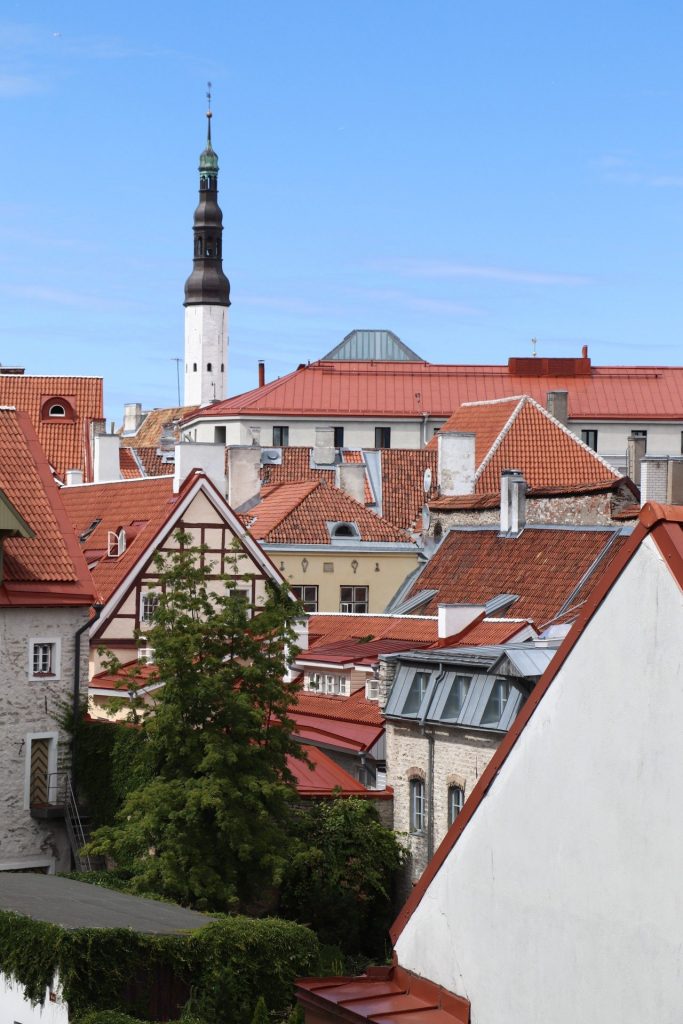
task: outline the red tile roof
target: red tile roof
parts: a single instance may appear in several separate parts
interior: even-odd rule
[[[366,798],[392,799],[392,790],[369,790],[355,779],[323,751],[314,746],[308,745],[303,748],[310,763],[292,756],[287,757],[287,765],[293,776],[299,796],[310,798],[333,798],[339,796],[350,796]]]
[[[274,485],[262,488],[260,503],[242,517],[253,537],[266,543],[330,544],[330,536],[326,522],[352,522],[356,524],[363,542],[408,543],[410,538],[405,533],[361,505],[343,491],[324,482],[308,482]]]
[[[34,533],[33,538],[9,537],[3,542],[4,558],[2,581],[0,588],[0,604],[9,605],[41,604],[48,605],[75,604],[88,605],[94,597],[92,584],[82,555],[74,538],[49,466],[27,413],[0,407],[0,488]]]
[[[382,480],[382,514],[389,521],[406,530],[421,530],[421,513],[423,506],[438,496],[437,475],[437,451],[428,449],[386,449],[381,452]],[[426,492],[424,486],[426,469],[431,472],[431,484]]]
[[[101,602],[106,602],[136,563],[142,553],[172,513],[180,495],[172,493],[172,479],[168,477],[155,478],[68,487],[62,488],[61,495],[74,532],[81,540],[81,548],[91,569],[92,576]],[[108,557],[108,535],[122,528],[126,531],[126,550],[119,557]]]
[[[470,1005],[467,1000],[452,994],[432,982],[412,974],[397,966],[384,967],[369,967],[361,977],[333,977],[314,979],[297,979],[296,992],[298,1003],[309,1012],[310,1018],[322,1023],[371,1021],[377,1024],[468,1024],[470,1017]]]
[[[296,661],[301,664],[323,664],[352,666],[357,665],[371,665],[379,660],[380,655],[414,649],[428,646],[428,642],[405,639],[401,640],[386,638],[382,638],[364,642],[356,640],[336,641],[325,644],[319,643],[300,653]]]
[[[383,721],[377,701],[368,700],[362,689],[347,697],[323,695],[302,691],[298,693],[296,707],[292,710],[292,715],[303,715],[311,717],[329,718],[338,722],[357,723],[382,727]]]
[[[469,629],[460,634],[455,642],[448,645],[452,647],[467,646],[479,646],[501,644],[509,641],[529,625],[529,620],[523,619],[499,619],[491,618],[477,622]]]
[[[422,417],[426,411],[431,417],[448,418],[462,403],[528,394],[544,406],[548,390],[569,390],[569,417],[590,420],[681,420],[683,407],[683,367],[603,367],[591,366],[589,360],[511,360],[508,365],[441,365],[411,362],[316,361],[266,385],[202,409],[196,417],[273,415],[337,417]]]
[[[617,553],[625,539],[607,528],[557,527],[528,527],[516,538],[500,537],[497,528],[452,529],[413,584],[405,599],[423,590],[437,589],[438,594],[419,610],[434,614],[439,603],[460,603],[483,604],[497,595],[505,593],[520,595],[510,609],[515,617],[528,618],[541,625],[554,618],[599,557],[603,555],[603,560],[586,580],[576,599],[586,595],[595,584],[604,568]]]
[[[92,422],[103,419],[103,378],[89,377],[36,376],[0,374],[0,405],[13,406],[27,413],[49,462],[61,480],[67,470],[74,468],[83,471],[87,480],[91,476],[90,433]],[[57,418],[46,415],[52,401],[64,407],[68,415]]]
[[[335,468],[312,468],[311,463],[313,448],[300,447],[283,447],[280,464],[265,463],[262,467],[261,477],[263,485],[311,481],[324,481],[331,485],[335,484]],[[343,449],[341,453],[343,463],[359,464],[363,462],[363,453],[357,450]],[[365,485],[365,504],[373,504],[375,500],[366,472]]]
[[[620,475],[528,395],[516,399],[463,405],[456,410],[444,426],[441,432],[456,431],[475,433],[475,493],[487,495],[499,492],[501,471],[507,467],[521,470],[530,488],[552,488],[558,493],[587,484],[616,484]],[[438,444],[435,437],[429,445]]]
[[[510,753],[588,624],[599,609],[614,584],[646,536],[651,535],[662,556],[662,562],[667,565],[679,586],[683,590],[683,508],[679,506],[667,506],[649,502],[641,510],[638,525],[626,542],[619,546],[617,555],[602,570],[579,616],[557,654],[523,706],[513,724],[481,776],[466,803],[405,903],[391,929],[391,939],[395,942],[427,891],[431,882],[439,871],[501,771]]]
[[[387,615],[314,613],[309,616],[308,625],[309,647],[312,648],[319,643],[327,644],[339,641],[369,637],[373,639],[387,638],[399,640],[409,640],[418,643],[430,643],[437,639],[437,616],[432,617]]]
[[[124,434],[122,430],[119,431],[122,446],[147,447],[157,448],[164,431],[164,427],[179,423],[182,419],[189,416],[198,410],[197,406],[158,408],[145,413],[141,425],[134,434]],[[173,433],[176,441],[180,439],[179,429],[175,426]]]
[[[120,467],[122,479],[137,479],[145,477],[170,476],[174,475],[174,463],[164,461],[163,455],[156,446],[140,447],[127,446],[122,443],[120,450]]]

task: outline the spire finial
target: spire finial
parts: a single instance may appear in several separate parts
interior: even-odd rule
[[[209,146],[211,143],[211,126],[212,110],[211,112],[212,85],[211,81],[208,81],[207,86],[207,91],[206,96],[208,104],[207,117],[208,132],[207,135]]]

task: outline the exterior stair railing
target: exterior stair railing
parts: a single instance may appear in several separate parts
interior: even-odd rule
[[[36,772],[31,779],[31,812],[38,812],[35,816],[63,817],[67,836],[77,871],[93,871],[93,862],[89,855],[83,853],[83,848],[90,838],[72,786],[70,772],[59,771],[45,774]]]

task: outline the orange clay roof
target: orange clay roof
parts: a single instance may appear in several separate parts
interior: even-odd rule
[[[420,515],[424,505],[438,495],[437,476],[437,451],[428,449],[386,449],[381,452],[382,478],[382,515],[389,521],[406,530],[421,529]],[[424,492],[425,469],[431,470],[432,480],[429,490]]]
[[[121,475],[123,479],[138,479],[144,477],[171,476],[174,472],[174,462],[164,462],[158,448],[154,446],[145,447],[127,446],[122,443],[119,454]]]
[[[473,624],[470,628],[465,630],[459,635],[454,643],[449,643],[448,647],[468,646],[466,647],[502,644],[510,640],[523,629],[529,625],[529,621],[525,619],[499,619],[493,618],[482,620]]]
[[[609,482],[616,483],[620,476],[603,459],[590,449],[535,401],[526,395],[515,399],[462,405],[443,426],[442,432],[453,431],[468,432],[476,434],[475,447],[475,493],[490,494],[499,492],[501,471],[509,467],[521,470],[530,488],[550,487],[571,489],[580,484]],[[429,445],[439,443],[435,437]]]
[[[291,710],[290,717],[307,716],[332,719],[338,722],[342,722],[373,725],[379,727],[383,726],[383,720],[377,701],[371,701],[366,698],[362,688],[347,697],[324,695],[302,691],[298,692],[296,705]]]
[[[311,460],[313,451],[311,447],[299,447],[286,447],[282,449],[282,458],[280,464],[270,464],[266,463],[262,466],[261,477],[263,485],[312,481],[324,481],[331,485],[335,484],[335,468],[311,468]],[[341,455],[343,462],[359,464],[363,462],[363,453],[357,450],[343,449]],[[366,471],[365,484],[365,503],[370,504],[374,503],[374,499]]]
[[[436,616],[431,617],[358,614],[336,614],[312,613],[308,620],[309,650],[320,644],[327,645],[336,642],[369,637],[374,640],[383,638],[414,641],[420,643],[429,643],[437,639],[437,621]]]
[[[74,468],[83,471],[87,480],[91,476],[90,446],[89,438],[92,421],[103,419],[103,378],[93,377],[31,376],[0,373],[0,405],[13,406],[28,414],[48,461],[60,479],[64,478],[66,470]],[[46,418],[47,408],[51,399],[66,401],[74,415],[61,418]]]
[[[61,495],[75,535],[84,538],[80,543],[91,571],[100,601],[106,602],[137,561],[141,554],[170,516],[179,498],[172,490],[172,477],[155,478],[78,486],[62,488]],[[126,550],[120,557],[107,557],[109,531],[115,532],[122,527],[126,532]]]
[[[303,749],[308,758],[309,765],[303,759],[287,756],[287,767],[294,777],[297,791],[300,797],[320,798],[342,796],[349,796],[390,799],[392,795],[391,791],[370,791],[355,779],[323,751],[314,746],[306,745]]]
[[[605,557],[584,582],[579,594],[585,597],[626,539],[611,528],[553,527],[536,527],[530,526],[516,538],[500,537],[497,528],[452,528],[413,585],[405,600],[421,591],[435,589],[438,593],[420,611],[435,613],[439,603],[458,603],[483,604],[500,594],[516,594],[520,597],[510,608],[515,617],[528,618],[541,626],[555,617],[589,571],[599,556]]]
[[[124,434],[120,430],[121,446],[146,447],[157,447],[165,426],[175,423],[197,411],[197,406],[158,408],[145,413],[143,421],[135,434]],[[177,427],[174,431],[175,440],[180,440]]]
[[[4,542],[3,582],[0,586],[0,605],[41,604],[49,605],[72,604],[90,604],[94,595],[86,565],[75,541],[47,461],[34,431],[28,414],[3,407],[0,411],[0,488],[34,533],[34,538],[8,537]]]
[[[261,501],[242,517],[254,538],[265,543],[330,544],[330,536],[326,522],[352,522],[357,525],[362,542],[409,543],[408,535],[367,509],[344,492],[324,482],[307,482],[275,485],[263,488]]]
[[[427,411],[431,417],[448,418],[462,403],[528,394],[544,405],[548,390],[569,390],[569,414],[572,419],[605,420],[680,420],[683,407],[683,367],[629,366],[593,367],[588,359],[511,359],[508,365],[440,365],[410,362],[317,361],[258,388],[199,410],[196,417],[210,417],[274,415],[333,417],[421,417]]]

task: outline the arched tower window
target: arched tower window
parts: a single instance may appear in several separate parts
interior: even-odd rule
[[[207,363],[207,372],[212,372],[212,363]]]

